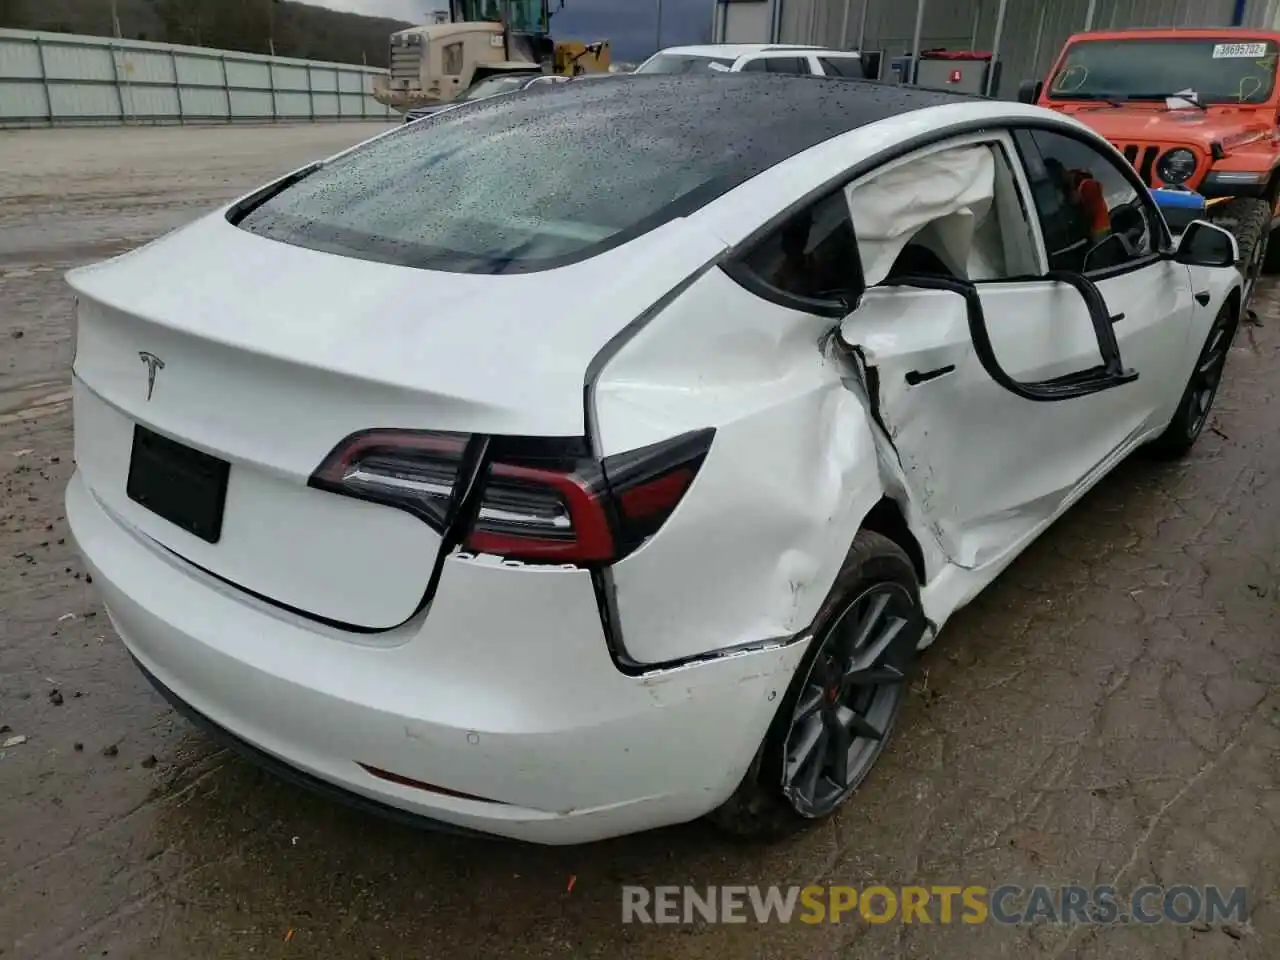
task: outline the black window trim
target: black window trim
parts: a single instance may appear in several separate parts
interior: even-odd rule
[[[1164,219],[1148,189],[1133,166],[1107,141],[1107,150],[1102,150],[1094,138],[1070,127],[1051,128],[1046,131],[1074,140],[1113,164],[1122,177],[1134,188],[1138,201],[1145,211],[1152,235],[1150,253],[1118,265],[1081,274],[1096,284],[1152,265],[1167,258],[1172,249],[1172,239]],[[1021,155],[1024,148],[1019,135],[1045,129],[1040,125],[1020,121],[1010,125],[1009,132],[1026,177],[1027,159]],[[1040,244],[1046,266],[1050,265],[1039,212],[1032,197],[1026,197],[1024,201],[1035,214],[1040,235]]]
[[[789,309],[804,313],[840,319],[848,315],[857,304],[811,298],[786,291],[771,284],[749,265],[748,258],[766,241],[774,235],[772,230],[758,237],[750,247],[731,250],[724,257],[720,267],[728,276],[748,291],[764,299]],[[839,184],[804,205],[794,207],[789,215],[778,226],[805,210],[815,208],[838,194],[843,194],[847,181]],[[865,286],[860,256],[851,267],[854,272],[852,288],[861,291]],[[856,250],[856,230],[850,222],[854,235]]]
[[[949,132],[943,136],[928,135],[924,138],[916,138],[909,150],[886,150],[874,164],[864,164],[853,168],[855,172],[837,178],[835,187],[826,186],[819,195],[809,194],[805,201],[790,206],[786,215],[773,218],[769,229],[758,229],[745,241],[728,252],[721,266],[725,273],[750,292],[785,308],[820,316],[842,319],[852,313],[858,304],[813,299],[778,288],[759,275],[748,263],[750,256],[793,216],[804,210],[816,208],[837,193],[842,193],[851,183],[895,161],[952,139],[967,138],[976,132],[976,142],[994,142],[1001,150],[1009,164],[1020,163],[1021,159],[1008,153],[1003,139],[1012,140],[1012,131],[1001,125],[987,124],[960,132]],[[859,300],[866,288],[860,256],[853,267],[853,287]],[[1029,216],[1027,201],[1019,184],[1018,197],[1024,218]],[[1040,278],[1011,277],[982,282],[1023,282]],[[857,239],[856,224],[851,223],[856,247]]]
[[[908,138],[874,153],[835,175],[790,203],[725,252],[720,263],[721,269],[743,287],[761,298],[788,309],[843,320],[857,304],[847,305],[836,301],[812,300],[776,288],[757,275],[746,263],[747,257],[792,217],[882,166],[938,143],[975,134],[1007,135],[1016,142],[1016,130],[1046,130],[1073,138],[1106,154],[1100,147],[1098,137],[1055,117],[1001,117],[964,121]],[[1150,256],[1095,273],[1088,278],[1096,284],[1168,258],[1173,243],[1161,215],[1152,223],[1160,235],[1160,243],[1153,242]],[[1120,171],[1137,189],[1148,190],[1131,166]],[[1025,214],[1035,209],[1030,197],[1022,199]],[[994,282],[1026,282],[1035,278],[1005,278]],[[1107,148],[1127,165],[1127,161],[1104,139]],[[1155,201],[1146,193],[1153,208]]]
[[[864,72],[865,65],[860,54],[842,51],[825,51],[821,53],[812,55],[812,59],[822,71],[821,76],[834,77],[848,79],[866,79]],[[827,66],[827,60],[841,60],[857,64],[859,68],[856,77],[837,72],[828,72]]]

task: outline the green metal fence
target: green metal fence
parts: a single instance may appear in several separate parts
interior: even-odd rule
[[[141,41],[0,29],[0,128],[52,126],[253,122],[258,123],[378,119],[394,116],[391,110],[373,98],[373,78],[386,71],[359,65],[329,63]]]

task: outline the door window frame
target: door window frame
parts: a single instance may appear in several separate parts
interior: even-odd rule
[[[1006,390],[1028,401],[1061,403],[1127,384],[1138,378],[1138,373],[1124,367],[1105,301],[1095,279],[1076,272],[1044,270],[1040,275],[971,281],[941,277],[904,278],[896,285],[952,292],[964,298],[974,350],[987,375]],[[999,365],[982,312],[980,286],[1000,283],[1063,284],[1073,287],[1085,302],[1099,345],[1101,364],[1042,382],[1019,382]],[[850,264],[851,295],[838,302],[805,298],[776,288],[751,268],[747,258],[794,216],[838,192],[847,204],[845,191],[851,184],[941,150],[979,144],[1007,151],[1015,130],[1027,125],[1058,129],[1058,124],[1019,122],[1005,117],[981,122],[972,122],[910,139],[864,160],[777,214],[729,252],[721,267],[731,278],[756,295],[791,310],[841,320],[853,313],[867,288],[851,210],[855,263]],[[1016,187],[1022,195],[1022,214],[1037,236],[1039,267],[1047,266],[1047,252],[1038,230],[1039,214],[1032,197],[1024,163],[1019,153],[1008,154]],[[1169,257],[1153,239],[1151,255],[1104,272],[1108,277],[1153,265]],[[1152,224],[1162,237],[1168,233],[1161,218]],[[1088,136],[1075,137],[1089,145]]]
[[[1029,124],[1024,121],[1009,121],[1007,128],[1014,152],[1015,172],[1026,209],[1032,213],[1032,224],[1040,249],[1042,269],[1048,270],[1048,252],[1039,210],[1036,205],[1024,155],[1023,140],[1029,137],[1043,163],[1039,145],[1031,135],[1037,132],[1051,133],[1072,140],[1093,151],[1102,161],[1110,162],[1134,190],[1149,225],[1151,250],[1148,254],[1115,266],[1081,273],[1095,283],[1144,268],[1167,259],[1172,251],[1172,237],[1150,191],[1131,164],[1108,141],[1106,150],[1100,149],[1100,145],[1094,137],[1068,127]]]
[[[1035,255],[1040,276],[1011,277],[979,281],[974,283],[1000,283],[1041,281],[1047,271],[1047,257],[1030,193],[1022,161],[1015,151],[1011,132],[1006,125],[985,125],[978,129],[936,137],[878,163],[856,166],[790,206],[729,253],[722,268],[738,283],[756,295],[791,310],[841,319],[850,313],[849,306],[842,302],[810,299],[776,287],[752,268],[749,262],[753,253],[797,214],[826,202],[835,194],[840,194],[847,204],[846,192],[850,186],[944,150],[980,145],[986,145],[1002,151],[1014,180],[1023,217],[1030,222],[1036,245]],[[852,277],[862,292],[866,290],[861,255],[851,266]],[[856,246],[857,238],[856,224],[852,223],[852,211],[848,211]]]
[[[975,146],[987,146],[1002,155],[1014,181],[1017,197],[1024,221],[1029,224],[1035,244],[1034,254],[1039,273],[1035,275],[1017,275],[966,281],[978,286],[986,284],[1018,282],[1022,283],[1043,280],[1048,270],[1047,252],[1022,159],[1017,151],[1013,131],[1007,126],[994,124],[980,131],[937,140],[927,145],[897,157],[848,181],[844,189],[857,183],[946,150]]]
[[[1098,283],[1110,276],[1143,268],[1166,259],[1153,235],[1158,228],[1153,222],[1152,255],[1086,277],[1083,273],[1048,269],[1048,253],[1024,160],[1017,146],[1018,123],[1000,122],[969,136],[944,137],[924,149],[909,152],[864,174],[864,178],[941,150],[979,144],[1001,151],[1010,167],[1024,222],[1031,226],[1036,246],[1038,275],[964,280],[924,277],[905,280],[901,285],[907,288],[944,290],[958,294],[965,299],[973,348],[986,374],[1001,387],[1023,399],[1036,402],[1066,402],[1133,382],[1139,374],[1123,367],[1118,342]],[[1039,382],[1022,382],[1013,377],[999,364],[982,311],[981,289],[1002,284],[1025,284],[1033,293],[1056,283],[1072,287],[1085,303],[1098,341],[1101,365]],[[1088,145],[1086,137],[1075,138]]]
[[[1108,142],[1104,151],[1095,134],[1077,129],[1067,121],[1054,116],[1035,118],[1005,116],[964,121],[901,140],[842,169],[773,215],[728,251],[722,263],[724,269],[740,283],[762,297],[787,308],[827,317],[842,318],[847,314],[841,303],[803,300],[774,289],[746,267],[745,258],[752,250],[799,212],[819,202],[832,193],[898,163],[932,150],[992,141],[1003,135],[1015,143],[1018,130],[1043,130],[1070,137],[1117,161],[1122,174],[1136,189],[1147,190],[1136,172]],[[1043,280],[1049,264],[1043,235],[1022,156],[1014,150],[1009,159],[1025,215],[1029,218],[1038,249],[1037,256],[1042,275],[1015,279],[1020,281]],[[1151,256],[1090,275],[1089,279],[1096,283],[1125,272],[1149,266],[1172,256],[1172,238],[1161,214],[1152,225],[1159,234],[1159,242],[1153,242]],[[1149,191],[1144,195],[1155,213],[1159,212]],[[1014,282],[1010,280],[987,280],[982,283]],[[761,54],[747,59],[762,59]]]
[[[786,216],[774,224],[771,229],[757,233],[750,244],[742,245],[730,253],[721,266],[724,272],[746,290],[761,298],[793,311],[843,320],[856,306],[856,300],[852,302],[810,298],[776,286],[751,265],[752,256],[800,213],[814,209],[838,196],[843,203],[854,243],[854,262],[850,264],[850,292],[866,290],[861,258],[858,254],[856,232],[844,193],[844,185],[828,186],[822,194],[811,196],[807,202],[789,208]]]

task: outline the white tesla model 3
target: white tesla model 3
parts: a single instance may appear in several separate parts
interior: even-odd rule
[[[1232,237],[1198,222],[1174,245],[1151,196],[1120,154],[1078,122],[1034,107],[839,79],[709,75],[633,77],[494,98],[414,123],[295,173],[138,250],[68,275],[79,299],[74,384],[77,470],[67,490],[68,519],[122,641],[152,682],[190,716],[280,771],[364,804],[445,826],[548,843],[582,842],[703,816],[742,833],[772,833],[831,814],[849,797],[877,757],[900,709],[917,650],[1092,485],[1139,445],[1177,456],[1203,429],[1239,318],[1240,282]]]

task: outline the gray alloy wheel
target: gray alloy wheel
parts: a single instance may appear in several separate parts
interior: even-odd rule
[[[1214,400],[1221,384],[1230,349],[1239,324],[1239,317],[1233,304],[1227,303],[1219,312],[1198,357],[1177,410],[1165,431],[1150,444],[1150,451],[1158,457],[1176,459],[1188,453],[1207,424]]]
[[[1203,429],[1220,385],[1234,333],[1234,322],[1217,322],[1212,330],[1200,357],[1193,375],[1190,388],[1192,395],[1191,418],[1188,428],[1188,439],[1195,439]]]
[[[822,644],[805,677],[784,744],[783,794],[800,816],[811,818],[822,817],[834,811],[861,782],[878,756],[901,707],[906,689],[906,679],[919,635],[910,626],[916,620],[913,596],[899,584],[889,581],[868,586],[835,618],[825,636],[814,641]]]
[[[900,544],[875,531],[863,529],[857,535],[824,602],[810,625],[808,646],[750,766],[734,793],[707,817],[721,829],[742,838],[773,840],[835,812],[866,776],[885,745],[903,703],[918,647],[928,625],[919,594],[918,567]]]

